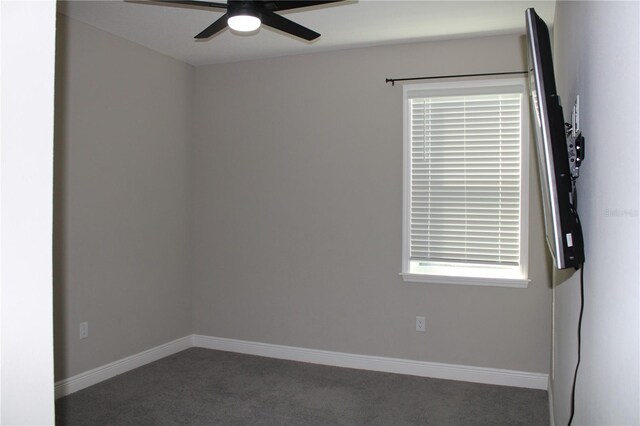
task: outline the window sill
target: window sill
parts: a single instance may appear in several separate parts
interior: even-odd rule
[[[450,276],[444,275],[433,275],[409,273],[400,273],[400,274],[405,282],[416,282],[434,284],[483,286],[517,288],[527,288],[530,281],[529,279],[517,278],[499,278],[477,277]]]

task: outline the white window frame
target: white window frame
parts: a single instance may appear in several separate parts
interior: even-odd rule
[[[500,79],[432,83],[404,85],[403,90],[403,217],[402,276],[404,281],[440,284],[453,284],[526,288],[529,282],[528,275],[529,194],[530,121],[529,117],[527,83],[526,78],[502,78]],[[421,96],[440,96],[468,94],[474,94],[487,88],[503,88],[505,87],[513,88],[522,94],[521,115],[521,151],[520,156],[521,170],[520,205],[520,261],[518,267],[480,266],[474,265],[465,266],[459,263],[449,264],[442,262],[437,265],[426,267],[420,271],[410,271],[410,243],[411,167],[410,99]]]

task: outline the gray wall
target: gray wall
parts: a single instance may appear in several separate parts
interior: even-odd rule
[[[578,183],[579,209],[586,243],[586,262],[584,274],[585,296],[582,359],[577,382],[575,424],[639,424],[639,309],[639,254],[638,240],[639,178],[638,167],[639,147],[639,52],[638,48],[640,7],[638,2],[563,2],[557,4],[556,15],[554,57],[559,92],[564,102],[566,119],[576,96],[580,94],[581,124],[586,140],[586,157]],[[552,383],[556,424],[566,424],[569,417],[571,388],[577,355],[577,324],[580,301],[579,278],[577,274],[556,287],[555,330],[555,377]]]
[[[59,15],[57,29],[55,172],[55,260],[55,352],[57,381],[186,335],[191,332],[191,292],[189,282],[188,208],[188,166],[193,68],[145,48]],[[89,321],[89,339],[79,340],[79,324],[83,321]]]
[[[523,38],[514,35],[475,39],[368,48],[196,68],[196,80],[192,196],[193,316],[194,332],[199,334],[353,353],[547,373],[550,365],[551,296],[548,261],[544,243],[535,162],[531,163],[530,287],[522,289],[405,283],[400,279],[402,203],[402,88],[384,84],[384,78],[461,73],[526,70]],[[415,332],[415,315],[426,315],[427,333]]]

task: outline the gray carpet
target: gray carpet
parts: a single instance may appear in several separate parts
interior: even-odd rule
[[[468,383],[324,366],[196,348],[191,348],[60,399],[56,403],[56,425],[63,425],[367,425],[549,425],[547,391]]]

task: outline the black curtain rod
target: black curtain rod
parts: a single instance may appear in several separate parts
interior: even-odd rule
[[[395,86],[395,82],[398,81],[426,80],[431,79],[455,78],[462,77],[468,77],[491,76],[503,75],[518,74],[527,74],[529,71],[516,71],[512,72],[506,72],[488,73],[468,74],[452,75],[434,76],[426,77],[404,78],[393,79],[387,78],[384,83],[392,83],[392,86]]]

